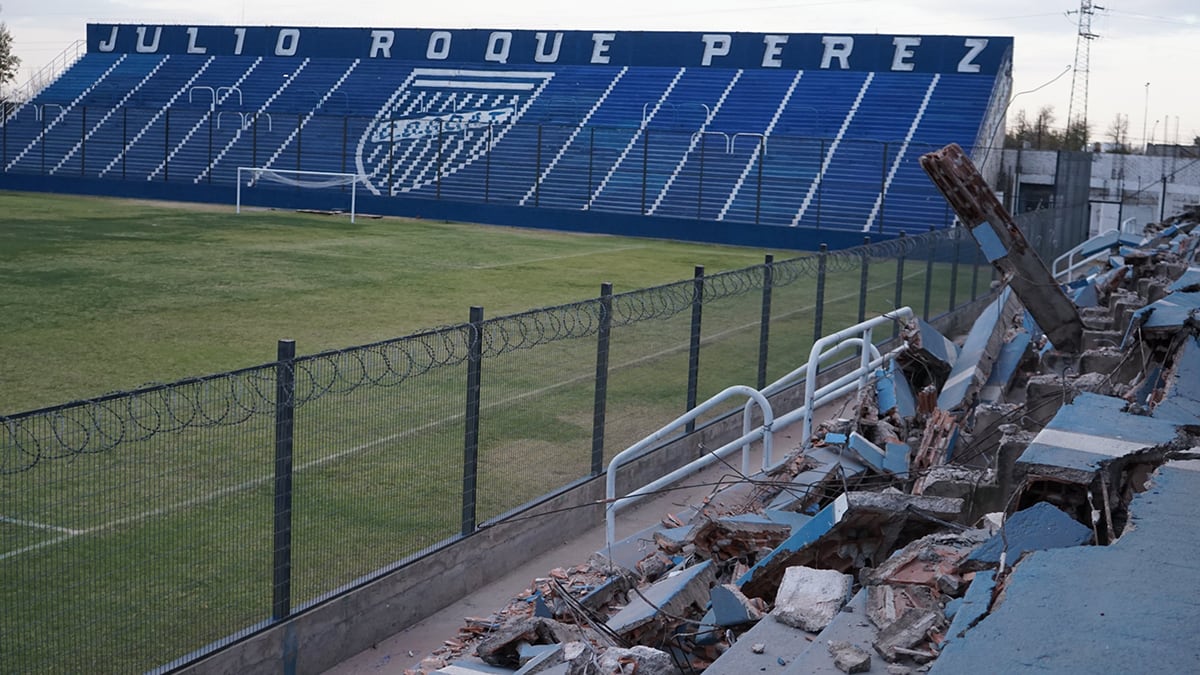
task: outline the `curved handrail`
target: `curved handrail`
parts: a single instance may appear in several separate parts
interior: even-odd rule
[[[607,545],[612,546],[615,538],[615,515],[617,510],[714,462],[738,448],[761,439],[765,453],[770,453],[772,442],[772,428],[774,417],[769,401],[759,392],[751,387],[743,385],[734,385],[723,390],[652,434],[614,456],[606,470],[606,501],[605,516]],[[763,415],[763,424],[747,435],[742,436],[672,472],[619,498],[616,497],[616,472],[619,467],[642,452],[680,426],[694,420],[715,406],[734,396],[747,396],[760,407]]]

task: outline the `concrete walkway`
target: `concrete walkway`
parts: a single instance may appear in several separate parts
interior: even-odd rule
[[[551,569],[584,563],[605,545],[605,524],[601,521],[594,527],[582,532],[565,532],[560,546],[512,570],[501,579],[485,586],[411,627],[358,654],[326,672],[335,675],[401,675],[406,668],[415,668],[423,658],[442,645],[444,640],[456,637],[465,617],[472,616],[486,617],[501,609],[531,585],[535,578],[546,576]],[[625,537],[657,523],[667,514],[677,512],[711,494],[717,482],[736,483],[739,477],[728,466],[718,463],[682,481],[674,490],[644,501],[619,513],[616,522],[617,538]],[[799,447],[800,427],[796,425],[775,434],[775,460]],[[761,460],[761,449],[752,453],[752,466],[758,466]],[[740,455],[734,453],[727,461],[734,467],[740,466]],[[830,405],[824,410],[835,411],[841,406]]]

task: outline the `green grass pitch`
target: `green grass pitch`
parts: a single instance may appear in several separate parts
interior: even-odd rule
[[[302,354],[366,343],[466,320],[469,305],[483,305],[488,317],[596,297],[604,280],[624,291],[691,278],[696,263],[711,273],[761,264],[765,250],[397,219],[359,219],[259,210],[235,216],[231,209],[47,195],[0,193],[0,303],[0,415],[119,390],[270,362],[279,338],[295,338]],[[240,424],[160,433],[144,441],[130,435],[113,451],[44,459],[30,470],[0,476],[0,660],[6,670],[45,672],[132,671],[150,669],[268,618],[271,609],[273,419],[260,413]],[[301,605],[456,534],[461,520],[464,366],[439,368],[401,385],[334,392],[296,409],[292,605]],[[595,339],[554,342],[484,360],[478,484],[478,520],[492,518],[589,473]],[[683,412],[690,312],[613,329],[605,455],[609,458]],[[754,289],[705,304],[699,380],[700,401],[730,384],[755,383],[761,291]],[[769,377],[774,380],[806,360],[814,329],[814,280],[805,277],[774,288]],[[859,270],[845,266],[827,277],[824,332],[832,332],[857,320]],[[868,315],[892,309],[897,269],[893,261],[875,260],[869,269]],[[927,267],[912,259],[903,270],[904,303],[921,308]],[[82,434],[70,419],[50,415],[30,432],[43,440]],[[939,263],[931,278],[931,316],[948,308],[949,276]],[[211,383],[182,386],[173,395],[201,399],[214,393]],[[92,428],[116,435],[130,429],[108,429],[101,407],[88,413]],[[969,299],[972,281],[969,267],[958,274],[957,302]],[[266,367],[245,376],[273,388],[273,369]],[[149,408],[138,411],[146,425],[170,423]]]

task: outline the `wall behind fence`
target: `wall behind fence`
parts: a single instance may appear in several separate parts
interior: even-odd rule
[[[814,339],[871,315],[909,304],[920,316],[934,318],[987,292],[992,273],[964,232],[952,229],[764,264],[708,276],[698,267],[692,279],[616,295],[608,285],[592,300],[494,318],[474,307],[466,323],[368,345],[303,357],[282,340],[277,362],[0,418],[0,603],[0,662],[14,671],[143,670],[194,659],[342,593],[433,549],[469,536],[533,501],[602,471],[608,459],[685,410],[730,384],[768,384],[806,360]]]

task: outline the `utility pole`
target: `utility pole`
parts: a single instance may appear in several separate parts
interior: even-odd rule
[[[1148,149],[1148,139],[1147,135],[1148,121],[1148,108],[1150,88],[1150,82],[1146,82],[1145,87],[1145,99],[1143,121],[1143,154],[1145,154]]]
[[[1088,0],[1081,0],[1078,15],[1077,38],[1071,97],[1068,108],[1067,129],[1067,138],[1071,138],[1072,129],[1079,129],[1084,138],[1076,139],[1081,146],[1087,146],[1087,119],[1090,42],[1100,36],[1092,31],[1091,20],[1096,11],[1106,9]],[[1069,147],[1073,150],[1084,149],[1081,147]]]

